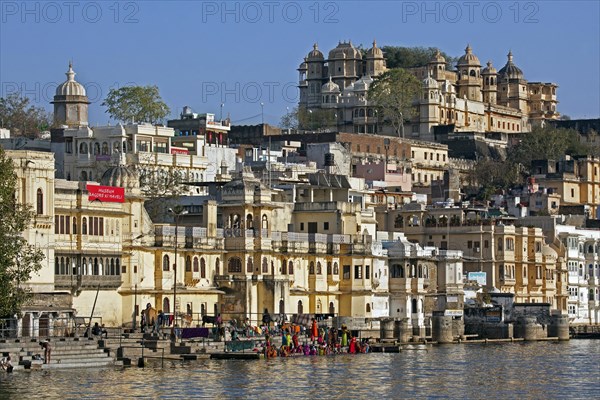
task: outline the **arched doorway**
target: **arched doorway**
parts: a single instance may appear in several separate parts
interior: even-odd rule
[[[301,300],[299,300],[298,303],[298,314],[303,314],[303,305]]]
[[[163,300],[163,312],[167,314],[171,313],[170,312],[170,302],[168,297],[165,297]]]
[[[42,313],[39,318],[39,336],[40,338],[49,336],[49,321],[50,317],[48,313]]]
[[[329,305],[329,313],[331,314],[335,314],[335,306],[333,302],[330,302]]]

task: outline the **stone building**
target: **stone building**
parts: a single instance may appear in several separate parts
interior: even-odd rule
[[[490,60],[484,69],[469,44],[456,64],[456,70],[447,70],[447,61],[438,51],[428,64],[410,69],[422,82],[422,90],[415,104],[417,115],[405,128],[406,137],[430,141],[435,141],[434,126],[447,126],[454,132],[496,132],[515,133],[528,132],[532,125],[541,125],[544,120],[558,119],[556,90],[558,86],[554,83],[528,82],[524,77],[523,71],[514,63],[512,51],[508,53],[506,65],[497,71]],[[385,56],[375,43],[364,55],[349,42],[343,42],[330,51],[327,60],[315,44],[298,69],[300,95],[299,106],[308,110],[326,110],[331,113],[338,129],[346,132],[390,134],[391,130],[383,121],[383,117],[368,100],[368,89],[375,78],[386,71]]]

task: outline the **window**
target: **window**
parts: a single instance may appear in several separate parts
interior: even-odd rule
[[[339,267],[337,262],[335,262],[333,266],[333,275],[339,275]]]
[[[268,261],[266,257],[263,257],[262,262],[262,273],[268,273]],[[283,263],[285,264],[285,260]]]
[[[365,268],[365,277],[366,279],[370,279],[370,265],[366,265]]]
[[[84,217],[82,219],[82,233],[83,235],[87,235],[87,219],[88,218]]]
[[[198,257],[194,257],[193,264],[193,272],[199,272],[199,262]]]
[[[288,273],[289,275],[293,275],[294,273],[294,266],[292,261],[289,261],[288,268]]]
[[[315,273],[315,267],[314,262],[311,261],[309,265],[309,273],[310,275],[314,275]]]
[[[200,263],[200,278],[206,279],[206,263],[204,258],[201,258]]]
[[[248,273],[252,273],[253,271],[253,262],[252,258],[248,258],[247,263],[247,271]]]
[[[241,259],[237,257],[234,257],[229,259],[228,266],[228,272],[231,273],[241,272],[242,270],[242,266]]]
[[[320,262],[317,262],[316,270],[316,274],[319,275],[323,274],[322,273],[322,266]]]
[[[37,191],[37,214],[39,215],[43,214],[43,209],[44,211],[43,204],[43,200],[44,202],[43,196],[43,192],[41,188],[38,188]]]
[[[190,255],[186,257],[185,266],[185,272],[191,272],[191,268],[192,268],[191,264],[192,264]]]
[[[169,271],[169,257],[168,255],[164,255],[163,258],[163,271]]]
[[[350,279],[350,265],[344,265],[343,268],[343,279],[346,280]]]
[[[354,268],[354,279],[362,279],[362,266],[360,265],[355,265]]]
[[[303,231],[304,229],[304,224],[302,221],[300,224],[300,230]]]
[[[332,273],[332,264],[331,262],[327,262],[327,268],[326,266],[327,270],[326,268],[327,275],[331,275]]]
[[[404,268],[402,265],[398,264],[393,264],[395,265],[392,265],[391,273],[391,277],[394,278],[404,278]]]
[[[329,230],[329,222],[324,222],[324,230]]]

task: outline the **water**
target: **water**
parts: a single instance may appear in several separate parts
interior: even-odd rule
[[[493,398],[545,399],[554,398],[600,398],[600,340],[575,340],[565,343],[540,342],[536,343],[429,346],[428,351],[407,351],[397,354],[344,355],[325,357],[306,357],[249,361],[226,361],[206,360],[188,363],[168,362],[164,368],[93,369],[20,372],[10,375],[0,374],[0,398],[21,398],[34,397],[72,399],[87,398],[249,398],[262,399],[375,398]]]

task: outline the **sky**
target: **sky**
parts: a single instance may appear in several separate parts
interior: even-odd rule
[[[90,125],[105,125],[112,122],[101,103],[110,89],[128,85],[156,85],[175,119],[186,104],[199,113],[208,112],[231,117],[233,124],[254,124],[262,122],[278,123],[282,115],[297,104],[298,67],[315,42],[325,55],[342,40],[369,48],[375,38],[378,45],[438,47],[451,56],[461,56],[469,43],[483,66],[490,59],[498,70],[506,63],[506,54],[512,49],[515,64],[522,69],[527,80],[558,83],[558,111],[573,118],[600,118],[600,1],[239,1],[14,1],[0,0],[0,98],[19,90],[35,104],[50,109],[55,87],[66,79],[69,60],[73,60],[76,79],[86,87],[90,101]]]

